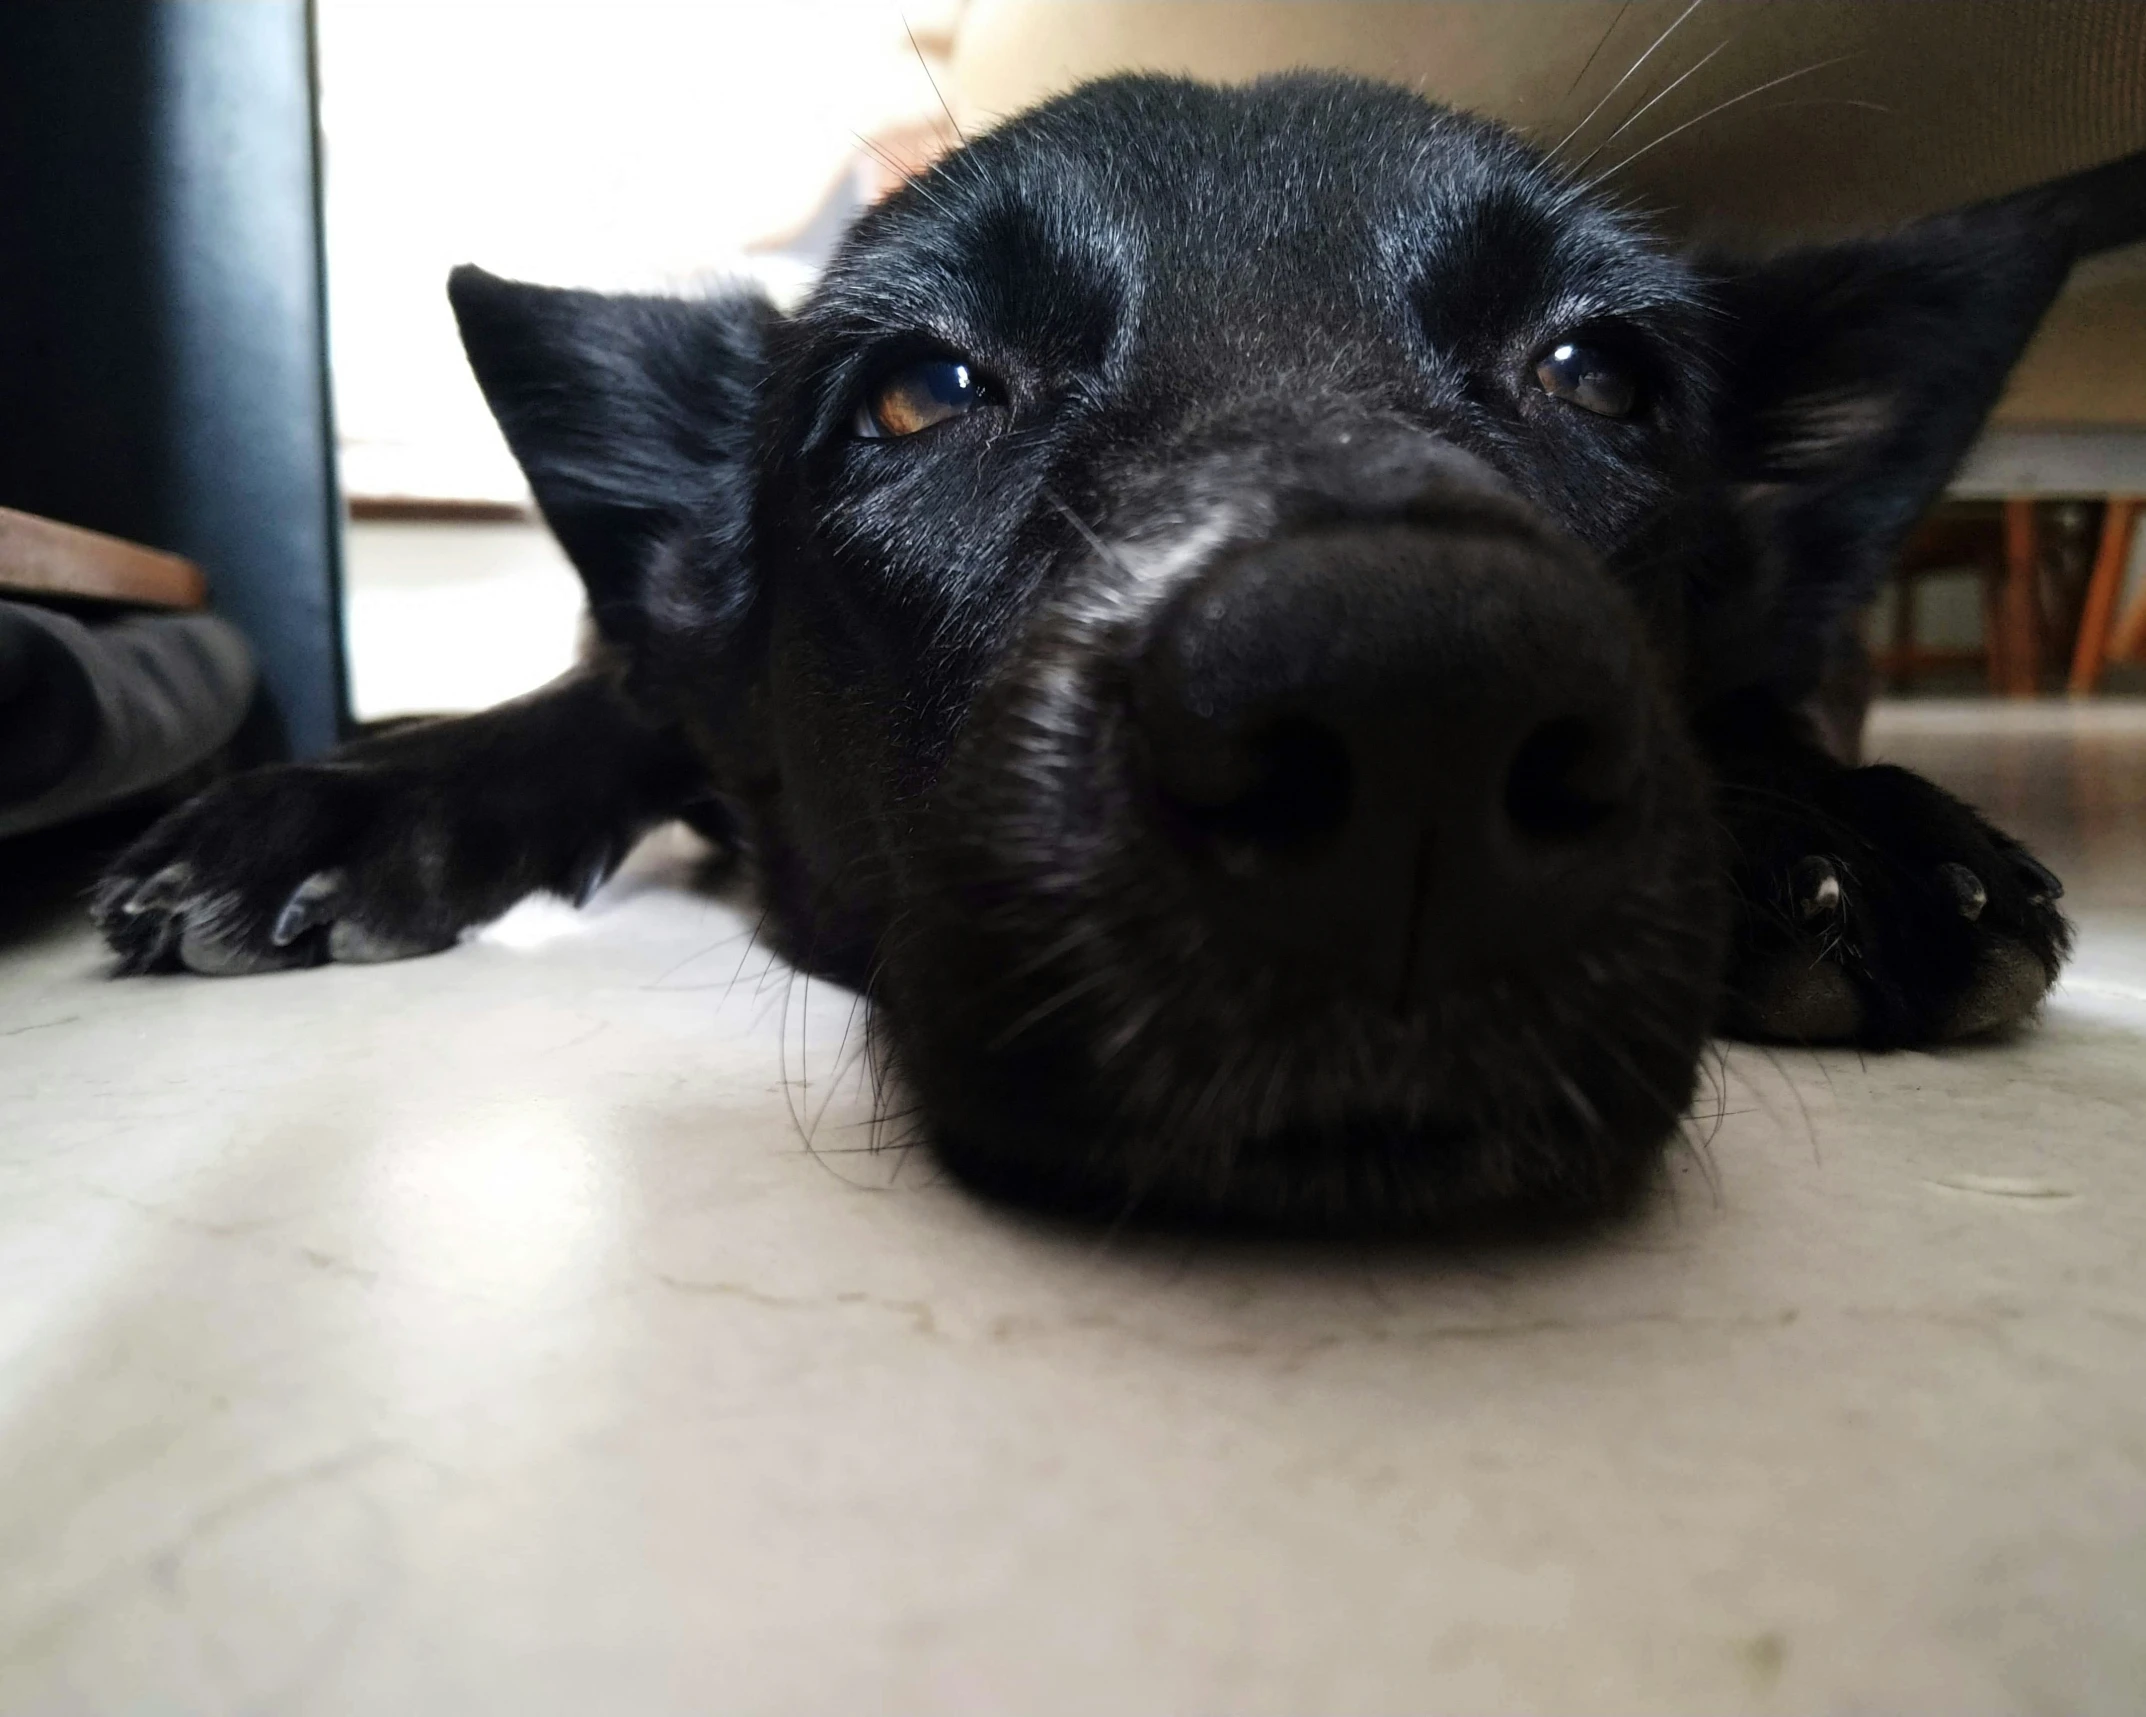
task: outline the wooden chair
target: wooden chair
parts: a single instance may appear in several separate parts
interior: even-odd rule
[[[1984,667],[1995,659],[1987,644],[1968,647],[1931,647],[1919,637],[1920,586],[1930,578],[1972,569],[1980,574],[1984,585],[1985,641],[1995,634],[1991,599],[2002,565],[2001,522],[1996,510],[1953,505],[1942,508],[1921,526],[1903,550],[1892,575],[1888,644],[1876,651],[1874,665],[1882,682],[1889,688],[1906,688],[1932,670]]]
[[[2121,425],[2000,425],[1985,433],[1948,488],[1947,501],[1902,558],[1906,585],[1940,567],[1975,566],[1984,574],[1984,648],[1980,652],[1993,695],[2030,698],[2042,689],[2044,670],[2070,654],[2066,686],[2075,696],[2092,694],[2110,663],[2146,659],[2146,594],[2119,613],[2146,489],[2146,431]],[[2102,509],[2076,633],[2059,640],[2044,605],[2044,536],[2039,506],[2060,501],[2092,503]],[[1896,641],[1908,644],[1907,678],[1914,672],[1911,598],[1895,611]]]
[[[1983,666],[1992,694],[2013,697],[2037,696],[2046,664],[2062,649],[2043,599],[2043,536],[2035,497],[2014,495],[1987,506],[1954,502],[1934,515],[1908,544],[1895,570],[1887,646],[1877,652],[1876,666],[1888,686],[1905,687],[1932,669]],[[2142,508],[2141,498],[2122,494],[2103,501],[2098,540],[2076,634],[2071,640],[2067,688],[2074,696],[2094,693],[2108,664],[2146,658],[2146,592],[2118,614]],[[1917,637],[1918,585],[1934,575],[1976,570],[1983,577],[1984,643],[1973,648],[1932,648]]]
[[[2101,534],[2070,667],[2068,689],[2074,697],[2093,694],[2109,661],[2133,661],[2146,654],[2146,591],[2140,592],[2119,621],[2117,611],[2131,558],[2140,509],[2139,497],[2125,496],[2107,500]],[[2020,528],[2027,535],[2022,551],[2031,569],[2032,527],[2030,506],[2027,523]],[[2008,566],[2008,593],[2014,578]]]

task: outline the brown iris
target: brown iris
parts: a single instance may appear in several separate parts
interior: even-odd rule
[[[1595,414],[1613,419],[1630,415],[1638,401],[1638,386],[1630,370],[1599,349],[1566,341],[1549,350],[1536,364],[1534,375],[1544,392]]]
[[[968,364],[955,359],[932,359],[909,365],[886,378],[858,412],[853,427],[855,435],[869,440],[911,436],[969,411],[982,401],[984,390]]]

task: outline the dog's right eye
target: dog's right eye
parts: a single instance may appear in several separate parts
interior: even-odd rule
[[[1615,419],[1630,417],[1638,404],[1639,385],[1630,369],[1600,348],[1565,340],[1543,355],[1535,366],[1536,381],[1545,393],[1599,416]]]
[[[858,410],[852,426],[854,435],[863,439],[889,439],[910,436],[968,412],[984,401],[985,387],[967,363],[952,359],[930,359],[907,366],[885,379]]]

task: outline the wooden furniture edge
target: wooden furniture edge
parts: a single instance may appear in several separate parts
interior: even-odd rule
[[[349,519],[359,522],[513,523],[535,522],[539,516],[532,504],[516,501],[394,495],[352,495],[345,500]]]
[[[203,607],[207,594],[206,581],[197,565],[187,559],[86,529],[0,506],[0,592],[188,609]]]

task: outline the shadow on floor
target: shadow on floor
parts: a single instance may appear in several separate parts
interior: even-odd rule
[[[83,922],[88,895],[105,863],[145,829],[168,805],[159,799],[103,813],[55,828],[0,840],[0,954]]]

